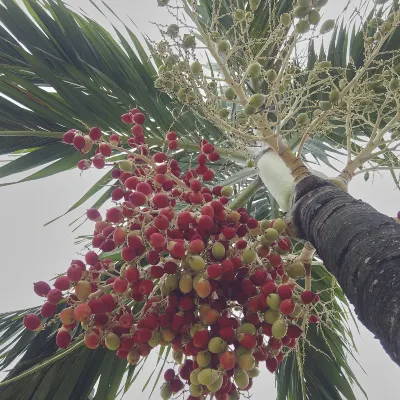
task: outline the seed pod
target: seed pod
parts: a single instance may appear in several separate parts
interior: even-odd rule
[[[200,382],[198,380],[198,376],[201,371],[201,369],[200,368],[196,368],[191,372],[189,380],[192,385],[200,385]]]
[[[332,19],[328,19],[321,25],[320,29],[320,33],[323,34],[327,33],[333,29],[335,25],[335,21]]]
[[[250,264],[254,262],[256,260],[257,256],[256,252],[253,250],[255,249],[247,248],[243,251],[243,256],[242,254],[244,264]]]
[[[198,375],[197,379],[200,384],[205,386],[210,385],[216,381],[219,377],[219,373],[216,369],[206,368],[208,369],[203,369]]]
[[[213,383],[209,385],[207,385],[207,389],[211,392],[214,393],[218,391],[222,386],[223,382],[223,377],[221,376],[219,376],[217,380]]]
[[[289,264],[286,268],[286,272],[289,276],[289,277],[293,279],[297,279],[304,276],[305,274],[305,270],[304,265],[300,262],[294,262],[296,263]]]
[[[224,186],[221,190],[221,195],[227,197],[231,197],[233,193],[233,187],[231,186]]]
[[[167,400],[171,398],[172,394],[172,393],[170,389],[169,384],[167,381],[166,384],[165,382],[161,388],[160,393],[160,395],[162,400]]]
[[[189,391],[191,395],[192,396],[196,398],[200,397],[202,395],[203,391],[203,387],[200,385],[195,385],[191,384],[189,387]]]
[[[185,294],[190,292],[192,290],[193,286],[193,281],[191,275],[187,274],[183,274],[180,279],[179,282],[179,288],[181,291],[181,292]]]

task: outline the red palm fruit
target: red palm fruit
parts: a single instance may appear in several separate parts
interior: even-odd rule
[[[208,170],[206,171],[202,174],[203,180],[204,181],[208,182],[212,180],[214,178],[215,174],[213,170]]]
[[[209,266],[208,265],[207,272],[208,276],[212,279],[218,279],[222,276],[223,272],[223,268],[221,264],[213,264]]]
[[[290,315],[295,309],[296,303],[291,299],[286,299],[281,301],[279,308],[280,312],[285,315]]]
[[[176,273],[178,269],[178,265],[175,262],[171,261],[166,261],[164,265],[164,269],[165,273],[170,274],[174,274]]]
[[[121,252],[121,256],[124,261],[130,262],[134,260],[135,259],[137,255],[136,253],[136,249],[131,247],[126,246],[122,248]]]
[[[177,221],[179,226],[185,227],[189,227],[189,226],[193,221],[193,217],[191,213],[187,211],[184,211],[178,214],[178,216]]]
[[[58,304],[61,300],[63,298],[61,290],[57,289],[53,289],[48,292],[47,297],[48,302],[52,304]]]
[[[104,314],[99,314],[94,316],[96,317],[94,318],[96,325],[96,327],[101,328],[103,328],[108,323],[109,319],[108,315],[103,313]]]
[[[290,286],[283,284],[285,285],[280,285],[277,290],[277,292],[281,299],[283,300],[292,298],[293,292]]]
[[[286,335],[280,340],[282,341],[282,345],[286,345],[285,346],[289,344],[291,342],[291,338],[287,335]]]
[[[131,132],[134,137],[140,137],[144,135],[144,131],[142,126],[138,124],[132,125]]]
[[[270,307],[268,307],[266,299],[267,299],[267,296],[262,293],[258,296],[259,304],[259,311],[262,312],[268,311],[266,310]]]
[[[137,340],[141,343],[146,343],[151,339],[152,335],[152,331],[146,328],[141,328],[143,329],[139,329],[136,331],[137,335]]]
[[[289,251],[291,247],[291,242],[289,238],[283,238],[277,242],[279,248],[285,251]]]
[[[68,347],[71,342],[72,339],[70,333],[66,330],[61,330],[57,333],[56,338],[56,345],[60,348],[64,349]]]
[[[75,129],[71,129],[64,133],[64,134],[62,138],[62,141],[67,144],[72,144],[74,139],[76,130]]]
[[[105,143],[103,143],[99,145],[99,150],[101,154],[105,157],[107,157],[111,156],[112,152],[112,148],[109,144]]]
[[[121,120],[126,124],[132,124],[132,115],[130,113],[126,113],[122,115],[121,116]]]
[[[259,300],[258,296],[251,298],[248,300],[247,307],[248,311],[252,313],[257,313],[259,310]]]
[[[77,150],[83,150],[86,144],[86,142],[85,138],[81,135],[75,135],[72,142],[74,146]]]
[[[223,353],[222,354],[219,361],[221,366],[224,370],[228,370],[233,369],[236,363],[236,357],[234,352],[232,351],[227,351]]]
[[[195,179],[192,179],[190,182],[190,189],[194,192],[200,192],[202,188],[202,184],[199,180]]]
[[[148,279],[144,279],[146,280],[141,281],[139,285],[139,292],[143,294],[144,295],[149,295],[152,291],[154,287],[154,282]]]
[[[212,218],[208,215],[203,215],[199,218],[198,222],[198,226],[203,230],[209,230],[213,228],[214,224],[214,222]]]
[[[270,294],[275,293],[276,293],[277,289],[276,285],[273,281],[269,281],[263,285],[261,289],[264,295],[267,296]]]
[[[138,178],[136,176],[132,176],[128,178],[124,181],[124,184],[126,188],[131,190],[135,190],[139,182]]]
[[[169,204],[169,198],[167,194],[163,193],[158,193],[160,194],[156,194],[153,198],[153,203],[156,208],[158,208],[158,209],[167,207]]]
[[[74,316],[77,321],[82,322],[88,320],[92,314],[92,311],[90,307],[87,303],[80,303],[82,304],[78,304],[74,309]]]
[[[137,191],[142,193],[146,195],[147,196],[149,196],[152,192],[153,191],[151,186],[149,183],[145,182],[141,182],[137,184],[136,189]]]
[[[147,314],[146,318],[144,320],[144,327],[151,330],[152,331],[156,330],[159,326],[159,317],[156,315],[158,314],[149,313],[151,314]]]
[[[319,317],[315,315],[310,315],[309,318],[309,322],[315,324],[319,322]]]
[[[99,299],[92,299],[90,300],[89,300],[88,304],[93,314],[103,314],[105,311],[105,307],[103,302]]]
[[[269,256],[269,260],[270,264],[274,267],[277,267],[282,264],[282,259],[280,255],[276,254],[272,254]]]
[[[86,332],[84,340],[84,344],[90,349],[96,349],[99,343],[99,336],[96,332],[92,331],[88,332]]]
[[[190,379],[190,375],[192,371],[190,367],[185,365],[183,366],[182,366],[179,372],[180,377],[184,380],[188,381]]]
[[[56,304],[53,304],[49,302],[45,302],[42,306],[40,312],[43,318],[48,318],[52,316],[56,313],[57,308]]]
[[[169,131],[168,133],[167,131],[166,138],[169,141],[178,139],[177,138],[177,133],[173,131]]]
[[[131,268],[128,268],[125,273],[125,277],[128,282],[130,283],[137,282],[140,278],[140,274],[137,268],[135,267]]]
[[[82,170],[88,170],[91,166],[92,163],[91,160],[89,160],[83,159],[85,160],[80,160],[77,165],[78,169]]]
[[[254,218],[249,218],[247,221],[247,225],[249,229],[254,229],[258,227],[258,221]]]
[[[90,129],[89,134],[90,139],[94,141],[98,141],[101,137],[102,136],[102,132],[100,128],[96,127],[94,127]]]
[[[190,241],[188,250],[190,251],[188,252],[195,254],[199,254],[204,250],[205,246],[204,241],[200,239],[195,239]]]
[[[162,277],[164,274],[164,270],[161,266],[157,265],[154,265],[150,267],[150,275],[153,279],[157,279]]]
[[[97,221],[101,220],[101,216],[98,210],[94,208],[93,208],[86,210],[86,215],[89,220],[93,221]]]
[[[154,219],[154,223],[156,227],[160,230],[166,230],[169,226],[169,222],[170,222],[166,216],[164,215],[159,215]]]
[[[173,247],[171,248],[170,253],[173,258],[178,259],[182,259],[185,255],[185,248],[183,244],[181,243],[175,243]]]
[[[176,150],[178,147],[178,142],[176,140],[172,140],[170,141],[169,141],[168,145],[168,149],[171,150]]]
[[[184,311],[189,311],[194,309],[195,308],[195,304],[194,297],[193,297],[189,295],[185,295],[185,296],[181,298],[179,305],[180,309],[181,309]]]
[[[110,312],[114,310],[116,306],[115,300],[111,294],[106,294],[102,296],[101,295],[100,299],[103,303],[105,307],[105,311],[108,312]]]
[[[180,392],[184,387],[184,383],[179,379],[175,378],[169,382],[169,387],[171,391],[171,392],[175,393]]]
[[[164,246],[166,242],[166,239],[164,235],[160,233],[154,233],[150,236],[149,241],[150,245],[157,249],[162,249]]]
[[[51,288],[48,283],[47,283],[43,281],[39,281],[39,282],[34,283],[34,292],[39,296],[43,297],[47,296],[47,295],[51,289]]]
[[[245,333],[240,336],[239,341],[240,345],[248,349],[251,349],[255,347],[257,343],[257,342],[256,338],[252,335],[248,333]]]
[[[284,353],[280,352],[276,357],[278,361],[278,363],[282,362],[284,358]]]
[[[172,381],[175,377],[175,371],[171,368],[169,369],[167,369],[164,373],[164,380],[168,382]]]
[[[267,278],[268,276],[268,274],[266,270],[261,268],[259,269],[257,269],[250,277],[251,280],[254,285],[258,286],[262,286]]]
[[[128,285],[128,281],[126,279],[118,277],[113,283],[113,290],[117,293],[124,293],[127,289]]]
[[[257,293],[257,289],[251,281],[247,278],[246,278],[242,280],[241,285],[241,289],[244,294],[248,297],[252,297],[256,295]]]
[[[320,296],[317,294],[315,294],[314,301],[316,303],[320,301]]]
[[[273,358],[268,358],[266,361],[266,366],[268,370],[272,373],[276,372],[277,369],[279,364],[278,359],[277,361],[276,357],[271,357]]]
[[[28,314],[24,316],[24,325],[26,329],[33,331],[37,330],[41,325],[41,321],[39,317],[35,314]]]
[[[286,346],[290,348],[295,348],[297,343],[296,340],[297,339],[291,339],[290,341]]]
[[[259,317],[257,313],[247,313],[246,316],[246,320],[251,323],[258,328],[259,327],[261,323]]]
[[[124,350],[120,348],[119,348],[116,353],[116,356],[120,359],[127,359],[128,353],[129,352]]]
[[[160,256],[158,252],[154,250],[151,250],[147,252],[146,256],[146,260],[147,260],[149,264],[153,264],[155,265],[159,263],[160,261]]]
[[[229,327],[227,326],[219,329],[219,336],[227,342],[230,343],[234,342],[233,341],[235,336],[235,332],[233,328],[229,326]]]
[[[205,154],[209,154],[213,152],[215,148],[212,144],[208,143],[206,143],[201,147],[201,151]]]
[[[268,344],[271,348],[271,349],[275,350],[279,350],[282,346],[283,343],[282,340],[271,337],[269,340]]]
[[[119,323],[121,327],[125,328],[129,328],[133,325],[134,321],[134,319],[131,313],[123,313],[119,318]]]
[[[175,332],[180,332],[182,329],[184,325],[184,317],[183,313],[179,312],[181,313],[175,313],[177,314],[173,315],[171,323],[171,329]]]
[[[212,162],[214,162],[218,161],[220,157],[219,153],[215,152],[211,152],[213,153],[208,154],[208,160]]]
[[[133,114],[132,119],[135,123],[142,125],[145,122],[146,118],[145,114],[144,114],[140,112],[137,112]]]
[[[82,278],[83,272],[80,266],[75,264],[72,264],[67,270],[67,275],[68,279],[74,282],[76,282],[80,280]]]
[[[256,347],[253,353],[253,357],[254,357],[256,361],[260,362],[261,361],[265,361],[267,358],[267,353],[264,349],[263,347]]]
[[[314,292],[308,290],[303,292],[302,292],[301,296],[301,300],[302,300],[304,304],[309,304],[313,302],[315,297],[316,296]]]
[[[243,266],[242,261],[240,257],[232,257],[231,260],[234,266],[235,270],[236,271],[237,271]]]
[[[62,277],[58,277],[54,282],[54,287],[62,291],[69,289],[70,285],[69,280],[67,276],[60,276]]]
[[[114,207],[112,207],[106,211],[106,220],[112,223],[118,223],[122,222],[124,218],[120,208]]]
[[[206,349],[209,341],[209,332],[206,330],[201,330],[197,332],[196,332],[193,337],[193,345],[198,348],[202,349]]]
[[[245,249],[247,246],[247,241],[242,239],[238,240],[235,244],[236,248],[239,250]]]

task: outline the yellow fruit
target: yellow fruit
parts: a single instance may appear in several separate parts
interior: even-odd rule
[[[211,358],[211,353],[205,350],[198,353],[196,357],[196,360],[200,368],[201,367],[203,368],[210,364]]]
[[[245,389],[249,384],[249,377],[245,370],[238,369],[235,373],[234,376],[234,380],[236,384],[239,389]]]
[[[229,197],[231,197],[233,193],[233,187],[231,186],[224,186],[221,190],[221,192],[222,196]]]
[[[254,249],[249,248],[245,248],[247,249],[244,249],[242,257],[243,259],[244,264],[249,264],[253,263],[256,260],[257,256],[257,255]]]
[[[268,323],[268,324],[272,324],[277,321],[280,317],[280,313],[277,310],[269,309],[264,313],[264,321]]]
[[[247,75],[252,78],[257,78],[260,76],[262,68],[260,64],[258,62],[254,62],[247,67]]]
[[[259,368],[255,367],[253,367],[253,368],[247,371],[247,373],[250,379],[251,378],[255,378],[259,376],[260,372]]]
[[[203,387],[200,385],[195,385],[191,384],[189,387],[189,391],[192,397],[198,397],[202,395],[203,391]]]
[[[160,343],[161,339],[161,333],[157,331],[154,331],[152,335],[152,337],[148,342],[149,345],[153,348],[157,347]]]
[[[286,335],[287,329],[287,325],[284,319],[278,319],[272,326],[272,336],[277,339],[281,339]]]
[[[277,240],[279,238],[279,234],[277,230],[273,228],[269,228],[265,230],[264,235],[266,238],[268,240],[272,242]]]
[[[169,384],[167,381],[166,384],[165,382],[161,388],[160,393],[160,395],[162,400],[167,400],[171,398],[172,394],[172,393],[170,389]]]
[[[253,335],[255,335],[256,331],[256,327],[252,324],[247,322],[246,323],[242,323],[238,328],[237,331],[240,333],[249,333]]]
[[[196,275],[193,279],[193,289],[197,290],[196,289],[197,285],[200,280],[200,279],[204,278],[204,274],[200,273]]]
[[[188,261],[190,268],[191,268],[196,271],[200,271],[204,270],[206,265],[204,259],[201,257],[197,255],[191,255],[188,260]]]
[[[180,279],[179,282],[179,289],[180,289],[182,293],[186,294],[190,292],[193,288],[193,280],[191,275],[187,274],[183,274]]]
[[[304,265],[300,262],[295,262],[286,266],[286,272],[290,278],[295,279],[297,279],[304,276],[305,274],[305,270]]]
[[[266,98],[263,94],[257,93],[253,95],[252,95],[249,100],[249,105],[255,108],[257,108],[261,107],[264,103]]]
[[[200,382],[198,380],[198,376],[201,371],[201,369],[200,368],[196,368],[191,372],[189,380],[192,385],[200,385]]]
[[[175,275],[168,275],[165,281],[165,285],[168,290],[175,290],[178,286],[178,277]]]
[[[241,355],[238,360],[238,364],[240,368],[246,371],[251,370],[255,365],[255,359],[252,354],[247,353],[242,355]]]
[[[211,286],[209,281],[205,279],[200,279],[196,286],[196,289],[195,289],[199,297],[204,298],[208,297],[211,292]]]
[[[279,310],[280,302],[281,304],[281,299],[279,295],[275,293],[272,293],[267,296],[267,303],[269,307],[273,310]]]
[[[221,259],[225,257],[225,252],[226,252],[225,248],[223,244],[219,242],[215,242],[212,247],[212,252],[213,256],[217,259]]]
[[[214,393],[218,391],[222,386],[223,382],[223,380],[222,376],[219,376],[217,380],[213,383],[209,385],[207,385],[207,389],[211,392]]]
[[[215,337],[211,339],[208,344],[208,349],[211,353],[216,354],[217,354],[221,353],[225,351],[227,347],[227,343],[222,339],[219,337]]]
[[[74,313],[74,309],[71,307],[70,307],[62,310],[59,315],[60,321],[65,325],[69,325],[75,322],[76,320]]]
[[[219,377],[219,373],[217,370],[208,368],[204,369],[199,373],[197,378],[199,383],[202,385],[210,385],[216,381]]]
[[[78,281],[75,287],[75,294],[80,301],[84,301],[88,299],[88,298],[91,293],[91,286],[89,282],[85,281]]]
[[[163,328],[162,327],[161,332],[162,339],[166,341],[167,342],[171,342],[175,337],[175,332],[167,328]]]
[[[119,337],[116,334],[112,333],[107,334],[107,335],[105,339],[105,343],[106,347],[110,350],[114,350],[114,351],[118,349],[120,345],[120,341]]]
[[[286,223],[283,219],[279,218],[275,220],[273,224],[273,229],[275,229],[279,234],[283,233],[286,228],[287,224]]]

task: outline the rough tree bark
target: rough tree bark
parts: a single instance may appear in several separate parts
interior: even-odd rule
[[[311,242],[327,268],[337,279],[352,304],[361,322],[377,337],[388,354],[396,364],[400,365],[400,226],[391,218],[380,213],[369,205],[352,197],[327,180],[310,175],[297,184],[295,190],[294,205],[289,214],[296,228],[297,236]]]

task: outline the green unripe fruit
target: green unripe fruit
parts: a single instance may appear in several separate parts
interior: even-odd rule
[[[171,38],[175,38],[177,37],[179,33],[179,29],[178,25],[174,24],[172,24],[168,26],[167,31],[167,35],[171,37]]]
[[[271,243],[279,238],[279,234],[277,230],[273,228],[269,228],[265,230],[264,235]]]
[[[296,25],[296,30],[299,34],[303,34],[307,33],[310,29],[310,25],[307,21],[303,20],[300,20]]]
[[[236,384],[239,389],[245,389],[249,384],[249,377],[245,370],[238,369],[235,373],[234,376],[234,380]]]
[[[322,61],[317,64],[317,67],[322,69],[323,68],[331,68],[332,66],[331,61]]]
[[[317,25],[320,21],[321,18],[319,12],[316,10],[314,9],[310,11],[308,15],[308,19],[309,23],[313,25]]]
[[[332,103],[336,103],[338,102],[340,98],[340,94],[339,90],[335,89],[334,89],[330,92],[329,97],[329,101]]]
[[[296,318],[299,317],[302,312],[303,308],[302,310],[302,305],[299,303],[295,303],[295,307],[294,311],[290,314],[290,317]]]
[[[261,0],[250,0],[249,3],[250,9],[253,11],[257,10],[257,9],[259,6],[261,2]]]
[[[330,32],[334,27],[335,25],[335,21],[332,19],[328,19],[321,25],[320,29],[320,33],[323,34]]]
[[[164,86],[168,89],[172,90],[174,87],[174,82],[172,81],[164,81]]]
[[[244,264],[249,264],[253,263],[256,259],[257,258],[257,254],[254,250],[250,248],[245,248],[247,249],[244,249],[242,257],[243,259]]]
[[[116,334],[112,333],[108,333],[105,339],[105,344],[108,349],[114,351],[118,349],[120,345],[120,341],[119,337]]]
[[[381,31],[387,33],[385,32],[389,32],[392,27],[392,24],[387,22],[386,22],[382,24],[380,28]]]
[[[327,111],[332,108],[332,103],[329,101],[320,101],[319,103],[319,107],[322,109],[320,110]]]
[[[260,224],[262,230],[264,230],[264,231],[270,227],[270,222],[272,221],[268,220],[262,220]]]
[[[232,390],[228,396],[228,400],[240,400],[240,395],[236,389]]]
[[[203,391],[203,387],[200,385],[195,385],[191,384],[189,387],[189,391],[192,397],[198,397],[202,395]]]
[[[267,296],[267,304],[271,309],[276,311],[279,310],[280,302],[281,304],[281,299],[279,295],[275,293],[272,293]]]
[[[195,61],[191,64],[190,69],[192,73],[197,75],[202,73],[202,66],[200,62],[199,61]]]
[[[218,111],[218,114],[220,118],[225,119],[229,116],[229,110],[227,108],[223,108]]]
[[[178,90],[177,95],[178,100],[180,100],[182,102],[186,100],[186,89],[182,88]]]
[[[315,117],[319,117],[317,116],[321,115],[322,111],[321,109],[316,109],[315,111],[314,109],[313,116]]]
[[[229,51],[230,47],[229,41],[225,40],[220,40],[217,44],[217,48],[220,53],[227,53]]]
[[[214,43],[218,42],[221,38],[221,36],[218,31],[214,31],[210,32],[210,38]]]
[[[166,67],[165,65],[161,65],[158,69],[158,73],[161,74],[166,71]]]
[[[247,371],[247,373],[250,379],[251,378],[255,378],[259,376],[260,372],[259,368],[255,367],[253,367],[253,368]]]
[[[279,320],[275,322],[272,326],[272,336],[277,339],[281,339],[286,335],[287,329],[287,325],[285,321],[286,320],[280,319]]]
[[[293,263],[288,265],[286,269],[286,271],[289,277],[293,279],[297,279],[304,276],[305,274],[305,269],[304,265],[300,262],[295,262]]]
[[[265,100],[265,96],[263,94],[259,94],[259,93],[251,96],[249,100],[249,105],[255,108],[258,108],[264,104]]]
[[[192,102],[196,99],[196,95],[195,95],[194,91],[190,90],[191,91],[187,92],[186,97],[186,101],[188,102]]]
[[[203,370],[198,374],[198,380],[201,385],[206,385],[204,386],[210,385],[216,381],[219,377],[219,373],[218,371],[213,369],[208,368]]]
[[[268,309],[264,314],[264,321],[268,323],[268,324],[272,324],[277,321],[280,317],[280,313],[276,310]]]
[[[245,115],[249,116],[254,114],[257,110],[258,109],[254,107],[249,104],[247,104],[244,108],[244,110],[243,111]]]
[[[231,87],[230,87],[225,90],[225,97],[229,100],[231,100],[235,99],[236,95],[236,94],[235,90]]]
[[[188,261],[190,268],[196,271],[200,271],[204,270],[206,265],[204,259],[201,257],[197,255],[191,255]]]
[[[176,289],[177,288],[179,283],[178,278],[176,275],[168,275],[165,281],[165,285],[167,289],[171,291]]]
[[[390,81],[389,85],[389,89],[393,92],[396,91],[399,87],[400,86],[400,82],[398,78],[394,78]]]
[[[254,350],[255,349],[248,349],[242,346],[239,346],[235,351],[237,358],[244,354],[252,354]]]
[[[167,381],[166,384],[165,382],[161,388],[160,393],[160,395],[162,400],[167,400],[171,398],[172,394],[172,393],[170,389],[169,384]]]
[[[242,370],[246,371],[250,370],[255,367],[255,359],[252,354],[246,353],[248,354],[244,354],[239,357],[238,362],[239,368],[244,369]]]
[[[183,48],[188,49],[194,49],[196,46],[196,39],[194,35],[191,35],[185,34],[183,40]]]
[[[191,372],[189,380],[192,385],[200,385],[200,382],[198,380],[199,372],[200,374],[201,370],[200,368],[196,368]]]
[[[253,324],[246,322],[240,325],[237,330],[240,333],[248,333],[254,335],[255,335],[256,332],[256,328]]]
[[[280,21],[285,27],[289,27],[291,24],[291,18],[289,14],[287,13],[283,13],[280,17]]]
[[[165,62],[165,63],[167,66],[171,66],[175,65],[178,61],[178,56],[174,54],[169,55],[166,59]]]
[[[320,9],[326,5],[327,5],[328,1],[329,0],[317,0],[315,4],[314,5],[315,8]]]
[[[267,78],[269,82],[274,82],[277,78],[277,74],[274,69],[269,69],[266,73]]]
[[[221,190],[221,192],[222,196],[229,197],[231,197],[233,193],[233,187],[231,186],[224,186]]]
[[[380,41],[382,39],[382,35],[381,32],[377,31],[374,35],[373,37],[376,41]]]
[[[222,339],[219,337],[215,337],[211,339],[208,344],[208,349],[211,353],[216,354],[217,354],[221,353],[225,351],[227,347],[227,343]]]
[[[244,20],[246,16],[245,11],[242,10],[242,9],[238,9],[234,12],[234,16],[235,20],[239,21],[240,22]]]
[[[260,76],[262,68],[260,64],[258,62],[254,62],[247,67],[247,75],[252,78],[257,78]]]
[[[294,17],[299,18],[303,18],[307,16],[311,9],[310,7],[303,7],[297,6],[294,10]]]
[[[121,160],[118,165],[121,170],[125,172],[132,172],[133,168],[133,163],[131,161],[127,160]]]
[[[236,122],[239,124],[243,124],[247,122],[248,117],[242,112],[241,112],[236,115]]]
[[[207,389],[212,393],[214,393],[218,391],[222,386],[223,382],[223,380],[222,376],[219,376],[217,380],[213,383],[209,385],[207,385]]]
[[[301,113],[297,116],[296,121],[296,122],[298,125],[302,125],[304,124],[308,121],[308,117],[307,113]]]
[[[287,226],[286,222],[283,219],[279,218],[275,220],[273,224],[273,229],[274,229],[280,234],[285,231],[285,230]]]
[[[312,0],[298,0],[297,2],[299,6],[304,7],[311,7],[312,5]]]
[[[207,85],[208,89],[212,91],[213,90],[217,88],[217,86],[216,82],[212,81],[211,83],[210,81]]]
[[[205,367],[211,362],[211,353],[207,351],[202,351],[198,353],[196,357],[196,360],[199,366],[200,367],[204,368]]]
[[[212,252],[213,256],[217,259],[221,259],[225,257],[226,250],[223,244],[219,242],[215,242],[212,247]]]
[[[160,343],[161,339],[161,333],[157,331],[154,331],[152,335],[152,337],[148,342],[149,345],[153,348],[157,347]]]
[[[247,168],[251,168],[255,166],[254,162],[252,161],[254,160],[247,160],[246,162],[246,166]]]
[[[391,23],[392,25],[393,23],[395,18],[395,14],[394,12],[390,14],[389,14],[387,18],[387,22]]]

